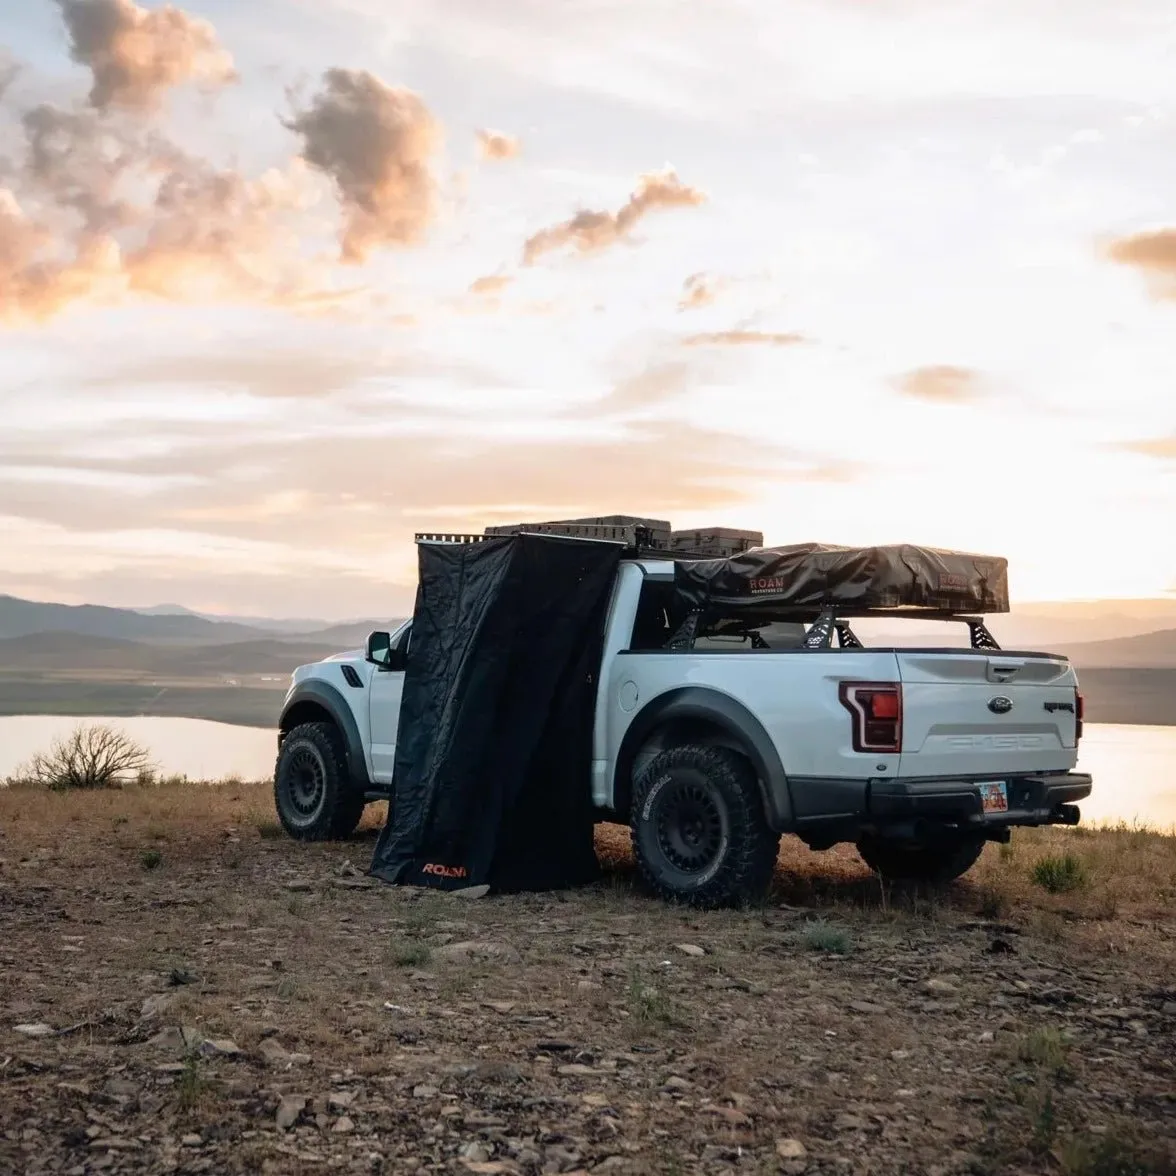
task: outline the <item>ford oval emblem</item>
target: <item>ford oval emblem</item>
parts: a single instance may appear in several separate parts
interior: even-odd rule
[[[995,714],[1007,714],[1013,709],[1013,703],[1011,699],[1005,696],[997,696],[989,700],[988,704],[988,709]]]

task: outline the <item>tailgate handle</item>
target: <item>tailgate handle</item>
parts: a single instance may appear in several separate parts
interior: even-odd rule
[[[1000,682],[1004,682],[1008,681],[1017,675],[1021,667],[1014,665],[990,665],[989,670],[990,678]]]

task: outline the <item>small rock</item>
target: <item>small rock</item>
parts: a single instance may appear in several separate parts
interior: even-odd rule
[[[505,1015],[513,1011],[516,1006],[515,1002],[511,1001],[489,1000],[483,1002],[484,1006],[492,1010]]]
[[[486,896],[489,891],[489,884],[481,884],[457,889],[447,892],[448,896],[465,899],[478,899]]]
[[[472,1161],[476,1163],[485,1163],[491,1159],[491,1151],[485,1144],[478,1142],[468,1142],[459,1149],[459,1155],[462,1159]]]
[[[698,945],[690,943],[684,943],[675,945],[677,950],[688,956],[695,957],[703,957],[706,953],[704,949]]]
[[[172,986],[184,986],[194,983],[197,978],[193,972],[186,968],[180,967],[175,967],[169,972],[168,979],[168,983]]]
[[[956,993],[959,987],[954,983],[948,980],[940,978],[932,978],[925,981],[921,987],[924,992],[936,995],[947,995]]]
[[[776,1140],[776,1152],[779,1158],[786,1160],[804,1159],[807,1155],[807,1149],[802,1142],[794,1138],[782,1138]]]
[[[419,1084],[413,1088],[412,1092],[413,1098],[424,1099],[429,1099],[434,1097],[439,1093],[438,1088],[427,1084]]]
[[[719,1106],[707,1108],[707,1113],[714,1115],[732,1126],[748,1126],[752,1123],[750,1117],[744,1112],[736,1108]]]
[[[203,1053],[227,1056],[241,1055],[242,1051],[231,1039],[205,1039],[200,1046],[200,1051]]]
[[[898,1049],[890,1051],[890,1058],[895,1061],[900,1061],[905,1060],[911,1056],[910,1051]]]
[[[494,941],[462,941],[440,946],[433,953],[436,958],[448,961],[466,961],[482,959],[500,959],[512,961],[520,960],[519,953],[509,945]]]
[[[885,1007],[876,1003],[865,1001],[851,1001],[848,1007],[852,1010],[864,1014],[881,1014],[887,1011]]]
[[[264,1038],[258,1046],[258,1054],[268,1063],[275,1066],[289,1064],[290,1055],[281,1044],[272,1038]]]
[[[686,1079],[677,1075],[673,1075],[668,1078],[664,1085],[665,1089],[678,1090],[689,1090],[692,1084]]]
[[[346,1133],[354,1130],[355,1125],[351,1118],[345,1115],[338,1118],[332,1127],[333,1133]]]
[[[173,997],[167,993],[156,993],[148,996],[143,1000],[139,1017],[143,1020],[153,1019],[168,1009],[173,1002]]]
[[[287,1130],[292,1127],[306,1106],[308,1100],[307,1096],[291,1094],[282,1097],[276,1113],[276,1122],[278,1127],[283,1130]]]
[[[307,880],[300,879],[287,882],[285,886],[286,891],[299,892],[308,892],[312,890],[312,883]]]
[[[191,1133],[183,1135],[181,1141],[183,1146],[190,1147],[200,1147],[203,1142],[202,1137],[198,1134]]]
[[[339,1111],[349,1109],[354,1102],[357,1095],[352,1091],[338,1091],[332,1093],[328,1096],[327,1103],[330,1109]]]
[[[1163,1003],[1161,1011],[1165,1014],[1170,1015],[1176,1015],[1176,1001],[1167,1000]]]
[[[49,1024],[41,1022],[35,1023],[18,1024],[14,1026],[15,1031],[29,1037],[44,1037],[54,1035],[55,1031]]]
[[[980,1043],[990,1043],[994,1041],[994,1033],[991,1031],[983,1031],[977,1035],[977,1041]]]
[[[841,1113],[835,1117],[833,1125],[836,1130],[843,1131],[858,1131],[866,1129],[867,1125],[866,1121],[859,1116],[848,1113]]]

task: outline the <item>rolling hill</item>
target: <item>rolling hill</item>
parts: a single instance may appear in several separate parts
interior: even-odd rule
[[[135,674],[165,677],[193,678],[256,675],[288,675],[298,665],[318,661],[338,651],[334,646],[288,641],[267,640],[184,646],[175,644],[150,643],[68,632],[47,632],[0,639],[0,672],[106,674]]]
[[[302,645],[329,645],[336,651],[361,646],[372,629],[395,627],[396,621],[362,621],[324,627],[321,621],[305,622],[316,627],[306,630],[297,627],[301,622],[272,622],[261,619],[250,625],[234,619],[213,619],[170,604],[146,610],[32,601],[0,594],[0,640],[52,633],[72,633],[89,637],[167,645],[225,645],[238,642],[275,644],[289,641]]]
[[[1121,668],[1176,669],[1176,629],[1168,629],[1146,634],[1100,641],[1071,644],[1065,651],[1077,667]]]

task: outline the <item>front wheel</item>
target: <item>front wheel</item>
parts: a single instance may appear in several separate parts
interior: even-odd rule
[[[316,841],[346,838],[356,829],[365,807],[364,796],[351,785],[340,735],[332,723],[316,722],[299,725],[292,729],[283,740],[276,763],[274,786],[275,805],[280,822],[287,833],[296,840]]]
[[[948,834],[929,842],[912,844],[870,836],[861,837],[857,845],[859,855],[871,870],[892,881],[920,882],[941,885],[960,877],[974,865],[983,851],[985,839],[978,834]]]
[[[748,759],[726,748],[686,745],[657,754],[635,784],[631,808],[631,833],[634,855],[644,880],[661,897],[704,908],[731,906],[765,897],[778,852],[779,836],[770,829],[764,814],[757,779]]]

